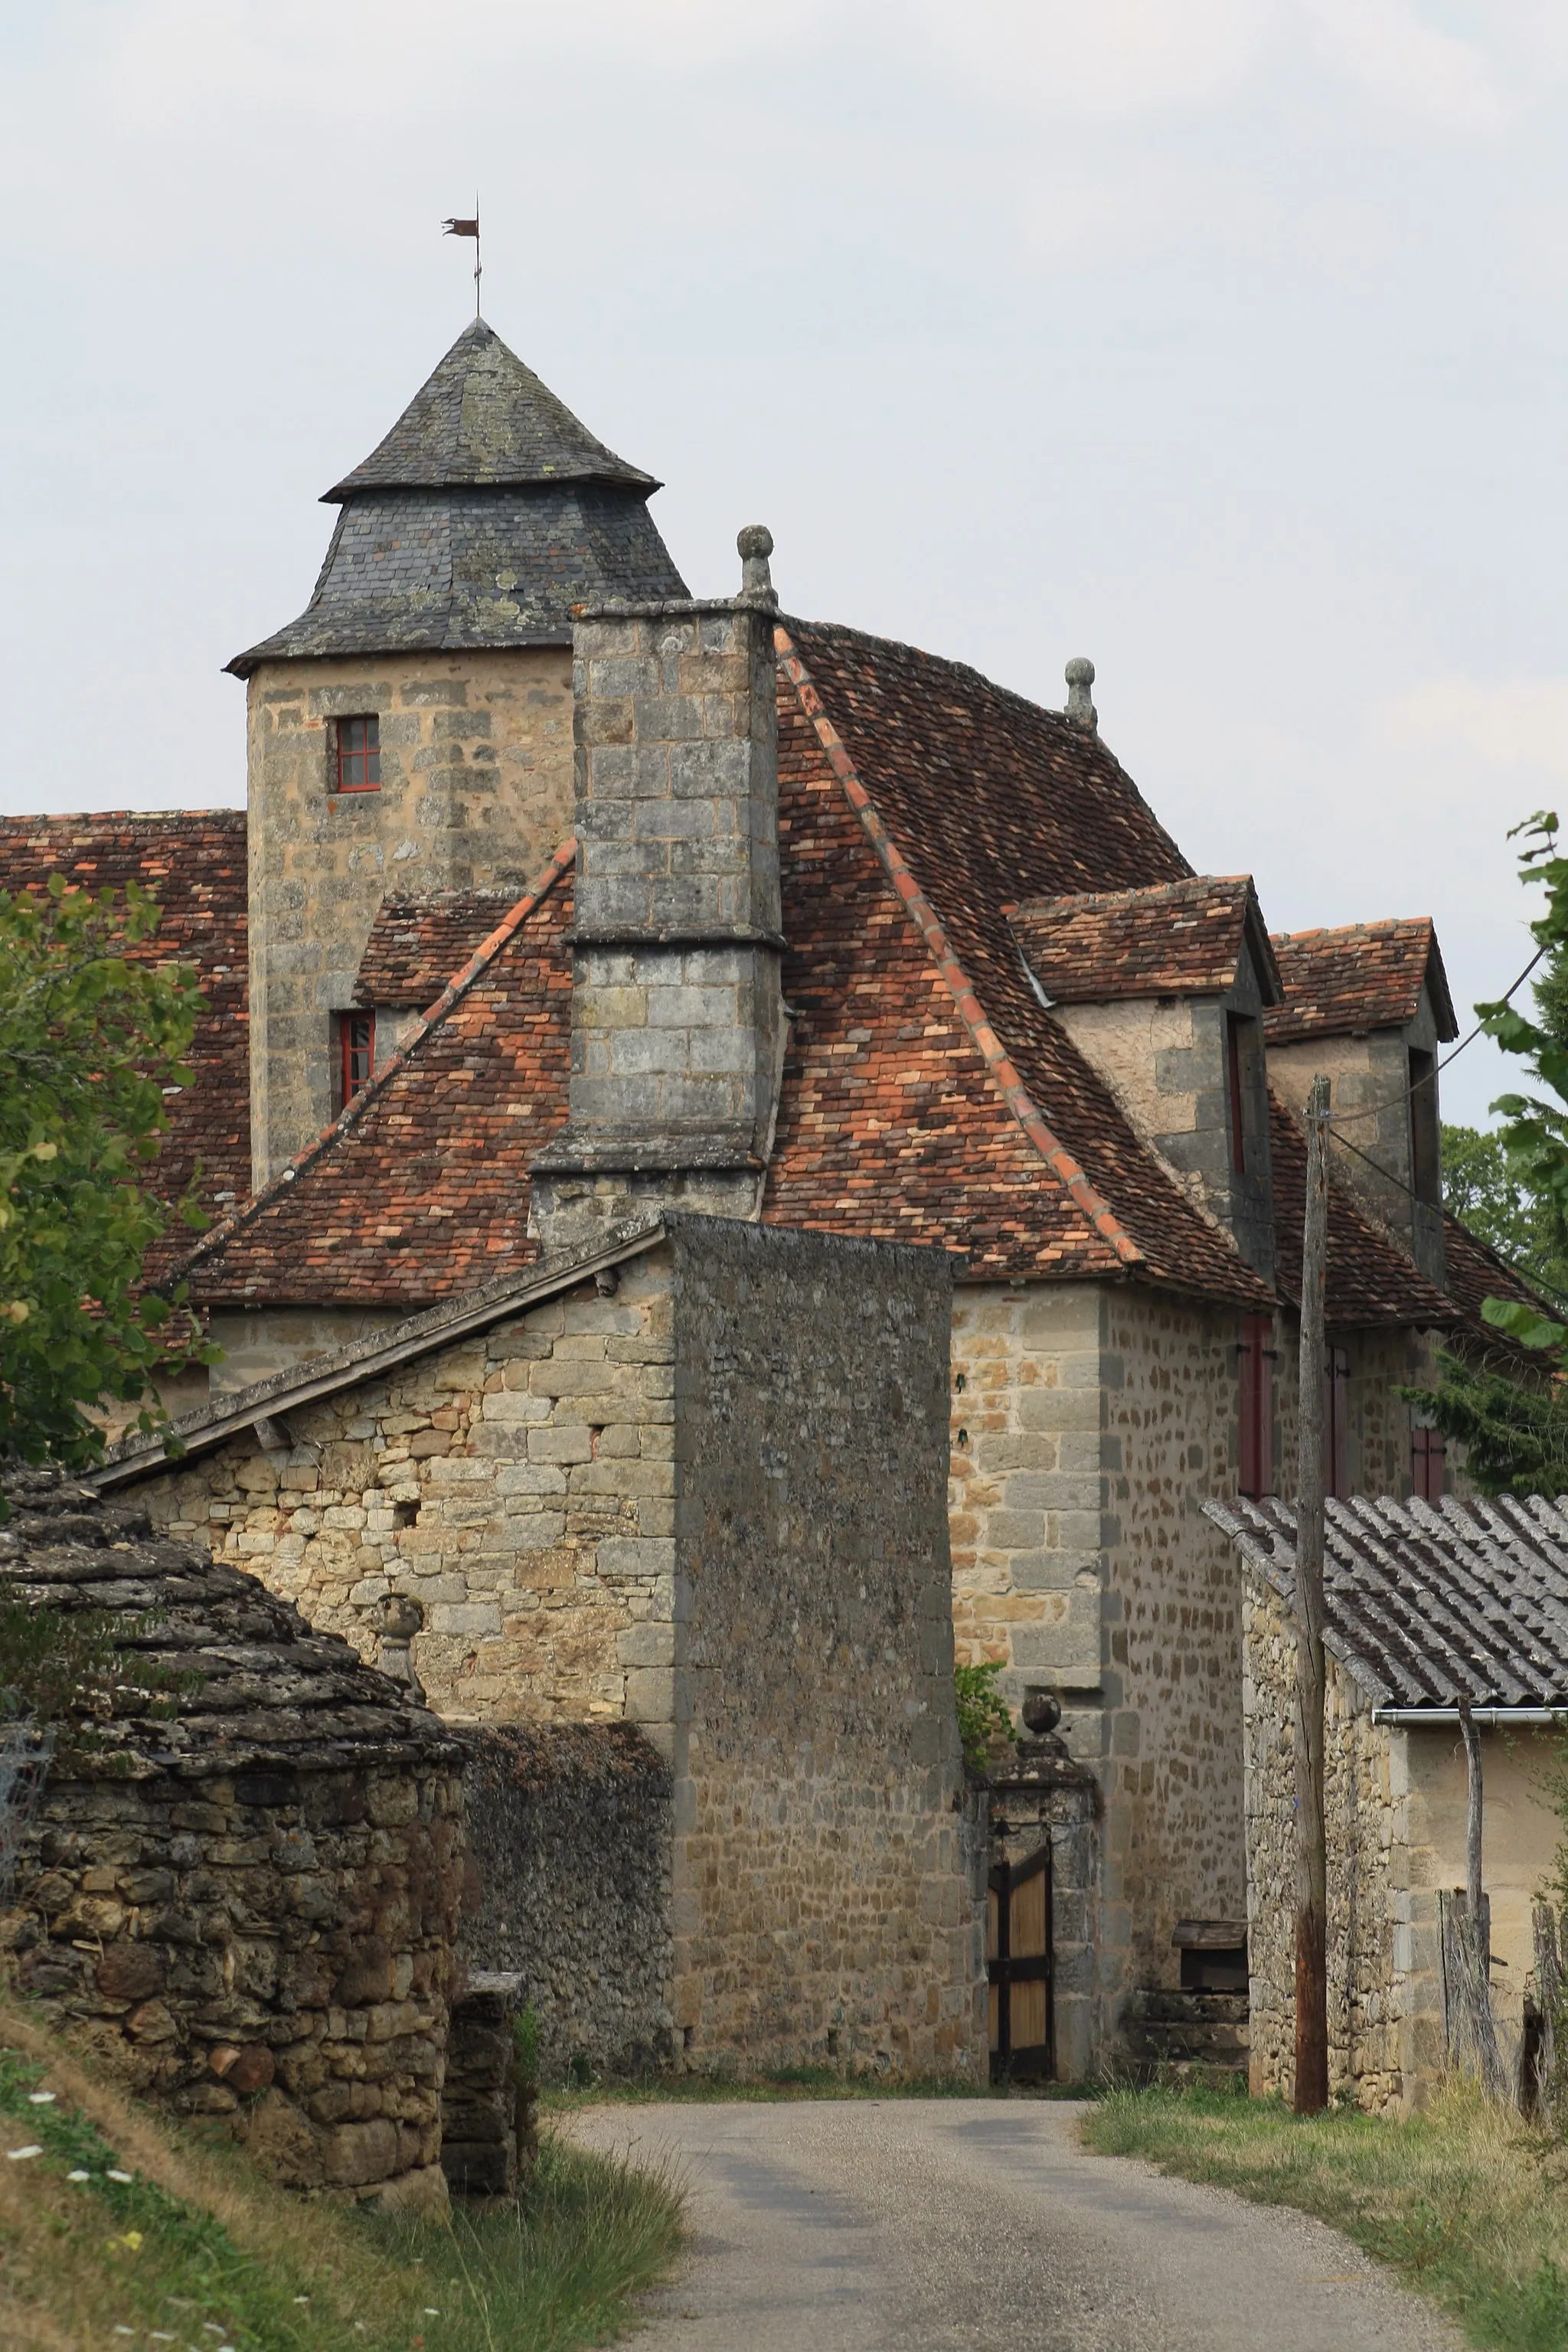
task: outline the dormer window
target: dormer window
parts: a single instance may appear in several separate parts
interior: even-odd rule
[[[1246,1142],[1242,1066],[1243,1021],[1238,1015],[1227,1014],[1226,1020],[1226,1068],[1230,1162],[1233,1172],[1246,1174]]]
[[[379,791],[381,785],[379,718],[374,714],[339,718],[335,723],[335,790],[341,793]]]
[[[334,1115],[341,1112],[374,1074],[374,1013],[346,1013],[334,1016],[336,1063],[334,1076]]]

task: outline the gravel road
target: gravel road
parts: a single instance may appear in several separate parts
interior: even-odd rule
[[[635,2352],[939,2352],[942,2347],[1030,2347],[1030,2352],[1459,2352],[1464,2338],[1327,2227],[1285,2210],[1252,2206],[1227,2193],[1163,2179],[1142,2163],[1094,2157],[1077,2145],[1077,2103],[901,2100],[745,2105],[610,2106],[581,2112],[565,2126],[581,2144],[672,2166],[688,2190],[694,2245],[674,2284],[651,2299]]]

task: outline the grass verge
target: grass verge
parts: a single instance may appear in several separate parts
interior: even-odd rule
[[[214,2131],[164,2121],[82,2064],[17,2007],[0,2002],[0,2340],[9,2352],[558,2352],[612,2341],[628,2324],[630,2298],[663,2275],[680,2241],[679,2199],[668,2179],[545,2139],[533,2190],[508,2211],[460,2211],[451,2226],[400,2221],[277,2189]]]
[[[759,2103],[817,2100],[999,2097],[1006,2095],[983,2080],[973,2080],[953,2073],[910,2074],[878,2071],[850,2072],[830,2067],[799,2066],[752,2076],[702,2071],[648,2074],[625,2078],[592,2076],[587,2081],[542,2088],[539,2100],[541,2115],[569,2114],[606,2104],[721,2103]]]
[[[1113,2091],[1092,2107],[1081,2126],[1085,2144],[1101,2154],[1140,2157],[1188,2179],[1230,2189],[1255,2201],[1289,2205],[1331,2224],[1462,2323],[1472,2342],[1505,2352],[1561,2352],[1568,2340],[1568,2150],[1457,2087],[1423,2114],[1403,2124],[1342,2110],[1299,2120],[1279,2101],[1198,2093]]]

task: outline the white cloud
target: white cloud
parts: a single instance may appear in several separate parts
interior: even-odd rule
[[[1373,740],[1388,750],[1467,753],[1492,769],[1535,768],[1550,778],[1568,782],[1568,678],[1537,678],[1487,685],[1460,675],[1431,679],[1376,705],[1372,719]]]
[[[1301,0],[1322,56],[1394,109],[1451,128],[1488,132],[1500,127],[1510,109],[1486,58],[1471,44],[1426,23],[1411,0]]]

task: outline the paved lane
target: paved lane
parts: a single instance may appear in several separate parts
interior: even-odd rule
[[[584,2145],[673,2164],[689,2191],[694,2248],[675,2283],[653,2299],[637,2352],[945,2352],[945,2347],[1027,2347],[1032,2352],[1458,2352],[1464,2339],[1332,2231],[1308,2218],[1159,2176],[1142,2164],[1087,2155],[1077,2144],[1078,2105],[1064,2102],[910,2101],[604,2107],[577,2115],[567,2127]]]

